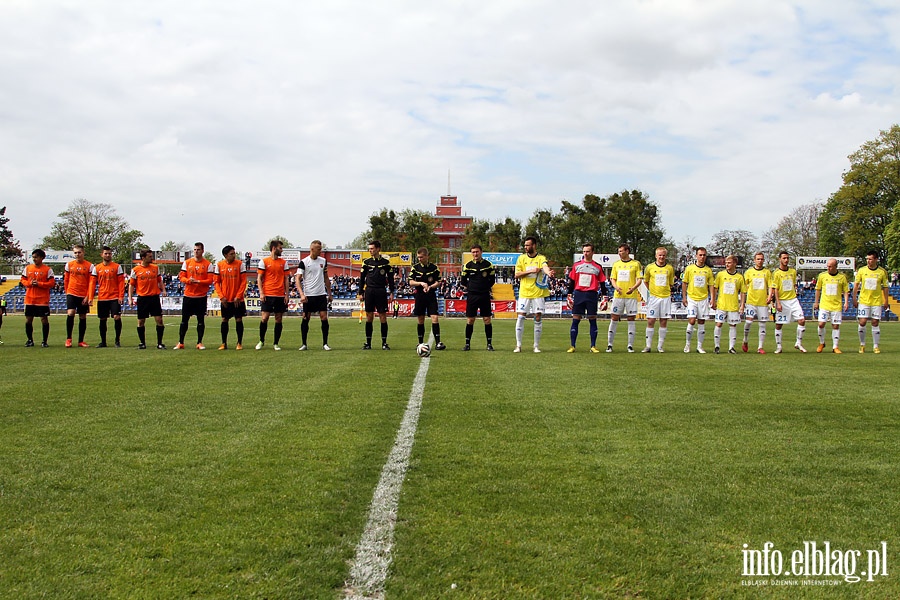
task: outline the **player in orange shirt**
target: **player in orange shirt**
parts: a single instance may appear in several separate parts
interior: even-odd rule
[[[89,293],[91,282],[91,272],[93,265],[84,259],[84,246],[79,244],[73,246],[73,252],[75,259],[65,264],[64,271],[64,288],[66,295],[67,314],[66,325],[66,338],[65,347],[69,348],[73,346],[72,335],[76,312],[79,316],[78,337],[78,347],[89,347],[84,341],[87,321],[86,317],[90,306]]]
[[[202,342],[205,330],[205,317],[207,310],[207,298],[209,290],[214,281],[214,265],[204,257],[204,246],[203,242],[196,242],[193,249],[193,257],[183,262],[179,275],[179,280],[185,285],[182,306],[182,319],[179,332],[179,341],[173,349],[177,350],[184,349],[184,341],[189,325],[191,315],[197,316],[197,350],[206,350]]]
[[[97,314],[100,322],[99,327],[101,340],[97,348],[107,347],[107,322],[110,315],[114,318],[115,340],[115,347],[121,347],[120,340],[122,328],[121,315],[121,304],[124,300],[125,292],[125,276],[123,268],[118,264],[112,261],[112,249],[108,246],[103,246],[101,250],[102,261],[93,267],[91,273],[91,283],[88,296],[89,303],[93,301],[95,289],[97,290]]]
[[[259,328],[259,340],[255,350],[261,350],[265,343],[268,321],[270,314],[275,313],[275,322],[273,347],[276,351],[281,349],[279,343],[282,330],[282,318],[287,309],[290,280],[290,272],[286,260],[281,258],[283,250],[283,245],[281,241],[272,239],[269,244],[271,256],[260,260],[257,269],[257,276],[261,307],[261,320]]]
[[[227,339],[229,332],[229,320],[234,317],[237,340],[236,350],[242,350],[243,326],[242,318],[246,315],[246,307],[244,299],[247,283],[247,274],[245,264],[241,261],[236,259],[236,252],[234,246],[226,245],[222,251],[225,260],[218,262],[215,269],[215,289],[220,299],[222,319],[221,328],[221,335],[222,343],[218,350],[227,350]]]
[[[153,264],[154,251],[147,249],[142,249],[140,253],[141,264],[134,266],[129,279],[128,294],[129,304],[137,306],[139,349],[146,349],[145,330],[145,321],[148,316],[153,316],[156,322],[157,344],[157,349],[165,350],[166,346],[162,342],[165,328],[163,323],[160,297],[167,294],[157,265]],[[136,290],[137,297],[133,296]]]
[[[42,324],[42,347],[48,347],[50,300],[51,291],[55,284],[55,277],[51,268],[42,263],[46,255],[43,249],[35,249],[32,253],[33,264],[25,266],[21,278],[21,284],[26,288],[25,303],[25,317],[26,347],[33,347],[33,317],[39,317]]]

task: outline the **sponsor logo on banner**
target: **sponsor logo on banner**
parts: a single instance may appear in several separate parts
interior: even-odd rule
[[[811,256],[798,256],[796,260],[796,270],[827,270],[827,261],[831,258],[836,258],[838,265],[838,269],[842,269],[855,271],[855,257],[833,257]]]

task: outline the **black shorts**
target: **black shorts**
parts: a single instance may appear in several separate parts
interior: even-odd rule
[[[196,316],[198,317],[205,316],[207,312],[207,296],[201,297],[184,297],[182,303],[182,316],[188,318],[192,316]]]
[[[26,317],[40,317],[38,318],[48,317],[50,313],[50,309],[49,305],[25,305],[24,309],[25,309],[24,313]]]
[[[427,293],[425,294],[416,294],[413,312],[414,316],[433,316],[438,315],[438,305],[437,298],[435,293]]]
[[[242,300],[235,302],[221,302],[221,314],[223,319],[227,320],[233,318],[243,318],[246,314],[246,303]]]
[[[469,294],[467,298],[466,317],[473,318],[477,316],[479,311],[480,311],[482,317],[492,317],[492,310],[491,299],[489,295],[485,295],[481,296]]]
[[[154,295],[150,296],[139,296],[137,299],[137,319],[145,319],[151,316],[162,316],[161,300],[159,295]]]
[[[364,309],[366,313],[378,312],[382,314],[386,314],[388,309],[387,291],[383,289],[377,289],[375,290],[366,290],[364,298]]]
[[[586,291],[581,291],[575,290],[573,293],[573,301],[572,314],[581,316],[585,315],[590,316],[596,316],[597,314],[599,297],[598,292]]]
[[[66,297],[66,306],[67,310],[76,310],[78,315],[86,315],[89,309],[89,305],[83,303],[86,298],[67,294]]]
[[[307,302],[303,303],[303,312],[305,315],[309,315],[313,313],[327,312],[328,308],[328,301],[327,296],[323,295],[319,296],[307,296]]]
[[[274,297],[272,296],[267,296],[265,300],[261,304],[261,312],[266,313],[282,314],[286,312],[286,304],[283,296]]]
[[[97,315],[99,319],[106,319],[112,316],[119,316],[121,312],[121,306],[118,300],[98,300],[97,305]]]

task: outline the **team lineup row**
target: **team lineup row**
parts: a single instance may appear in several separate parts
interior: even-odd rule
[[[786,252],[779,253],[779,266],[771,271],[763,268],[764,254],[756,253],[753,267],[738,274],[734,255],[726,258],[725,269],[715,275],[706,261],[706,250],[698,247],[695,262],[686,268],[679,282],[688,319],[684,352],[689,352],[696,332],[696,352],[704,354],[705,320],[714,316],[714,351],[720,353],[723,325],[728,324],[728,353],[736,353],[737,325],[744,320],[743,352],[748,352],[748,338],[753,322],[758,324],[758,352],[762,354],[771,307],[775,309],[776,354],[782,351],[782,325],[797,322],[796,350],[804,352],[805,317],[795,290],[797,275]],[[654,262],[644,267],[630,256],[630,246],[622,244],[608,276],[594,258],[593,244],[583,245],[583,258],[570,268],[566,277],[572,317],[569,353],[575,352],[580,321],[586,316],[590,325],[590,352],[597,353],[597,314],[612,302],[606,352],[611,352],[620,319],[627,319],[628,352],[635,352],[636,315],[645,290],[647,323],[643,352],[651,352],[657,320],[659,324],[658,352],[664,352],[668,319],[672,317],[671,291],[676,282],[674,269],[667,261],[667,249],[657,248]],[[85,348],[86,316],[96,296],[102,348],[107,346],[107,320],[114,318],[115,346],[121,346],[121,303],[137,307],[139,348],[147,348],[145,320],[152,316],[156,322],[157,348],[164,349],[161,297],[167,295],[151,249],[140,252],[141,261],[126,278],[123,267],[113,262],[111,248],[102,247],[100,264],[86,262],[82,245],[73,247],[75,258],[64,266],[67,313],[66,347],[72,347],[75,316],[79,316],[78,345]],[[203,349],[208,294],[212,286],[221,300],[221,349],[228,349],[229,321],[234,318],[238,349],[242,349],[247,270],[231,245],[222,249],[224,259],[214,264],[204,258],[204,244],[195,243],[192,257],[183,262],[178,279],[185,285],[177,350],[184,349],[191,316],[197,319],[197,349]],[[533,352],[540,352],[542,320],[552,272],[545,257],[537,252],[537,238],[527,237],[513,273],[519,281],[515,352],[521,352],[526,318],[530,313],[534,320]],[[393,265],[381,253],[381,243],[373,239],[361,268],[358,297],[366,318],[364,349],[371,350],[375,313],[379,314],[382,349],[389,350],[387,314],[395,290]],[[259,261],[257,272],[261,308],[257,351],[265,347],[270,317],[274,317],[273,348],[279,350],[291,275],[280,240],[270,241],[271,255]],[[301,350],[306,350],[310,317],[319,312],[324,349],[328,351],[328,305],[332,294],[321,242],[313,240],[294,277],[303,307]],[[865,350],[867,322],[871,321],[873,352],[879,353],[881,309],[888,309],[888,277],[873,251],[866,256],[867,265],[857,272],[851,300],[858,309],[860,352]],[[467,294],[465,350],[470,350],[475,319],[482,317],[488,350],[492,350],[491,289],[495,282],[493,265],[482,257],[482,247],[472,246],[472,259],[462,268],[461,283]],[[831,258],[816,282],[814,310],[818,312],[818,352],[824,351],[827,325],[831,323],[832,352],[839,353],[841,314],[849,308],[851,297],[849,281],[837,268],[837,261]],[[442,280],[437,266],[430,262],[427,248],[420,248],[408,279],[415,292],[418,344],[425,342],[425,317],[429,317],[437,351],[447,348],[441,339],[436,290]],[[43,263],[45,252],[36,249],[20,280],[25,289],[26,346],[33,346],[33,318],[38,317],[42,322],[43,346],[48,345],[50,290],[56,285],[53,270]]]

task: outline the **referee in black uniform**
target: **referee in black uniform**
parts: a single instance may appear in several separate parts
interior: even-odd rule
[[[484,324],[488,351],[493,351],[492,340],[492,322],[491,289],[495,282],[494,265],[482,257],[482,246],[475,244],[470,248],[474,259],[467,262],[463,269],[461,279],[461,285],[467,289],[467,301],[466,314],[467,320],[464,351],[469,351],[476,317],[480,311]]]
[[[373,328],[374,312],[378,310],[381,326],[382,350],[390,350],[387,341],[388,330],[387,315],[389,303],[394,293],[394,270],[388,259],[381,256],[381,241],[373,240],[368,243],[368,250],[371,256],[363,261],[361,271],[358,295],[358,299],[364,302],[364,309],[366,313],[366,340],[363,350],[371,350],[371,343]]]
[[[441,341],[437,296],[436,291],[441,282],[440,272],[436,265],[428,261],[429,257],[428,248],[420,247],[417,251],[417,261],[411,268],[409,279],[410,284],[415,288],[415,301],[413,313],[418,318],[417,332],[419,345],[424,342],[425,327],[424,323],[426,315],[431,316],[432,330],[436,342],[435,350],[445,350],[446,346]]]

